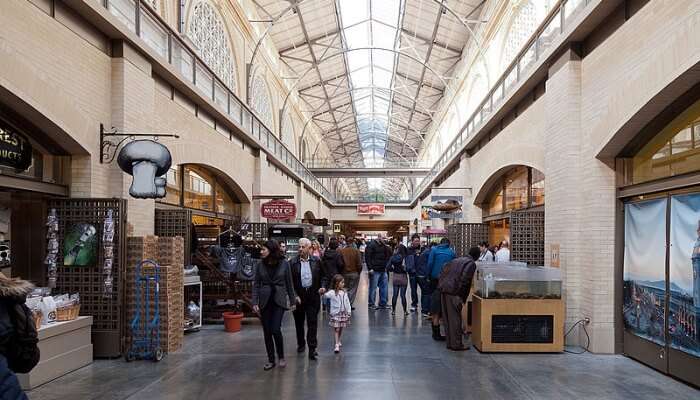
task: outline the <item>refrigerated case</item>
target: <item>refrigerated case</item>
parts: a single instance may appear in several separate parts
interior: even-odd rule
[[[299,239],[303,237],[308,238],[313,238],[313,226],[309,224],[273,224],[268,227],[268,235],[269,239],[286,242],[287,248],[287,258],[293,258],[298,254],[299,244]]]
[[[657,369],[696,385],[700,384],[700,320],[700,187],[694,191],[682,191],[663,193],[652,197],[629,199],[624,205],[624,244],[622,313],[624,326],[624,353]]]

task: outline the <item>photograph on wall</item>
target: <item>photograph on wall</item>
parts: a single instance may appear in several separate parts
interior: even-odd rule
[[[422,221],[426,221],[431,219],[430,215],[432,210],[431,206],[421,206],[421,219]]]
[[[443,196],[431,196],[431,205],[430,218],[453,219],[461,219],[463,214],[462,208],[463,202],[463,196]]]
[[[625,331],[658,344],[665,345],[664,322],[664,306],[666,290],[665,269],[666,261],[666,221],[667,199],[661,199],[635,203],[625,204],[625,236],[624,259],[623,312]]]
[[[93,225],[82,223],[72,225],[67,229],[64,240],[63,265],[68,266],[92,266],[96,265],[98,248],[97,231]]]
[[[670,283],[669,328],[670,346],[700,358],[700,208],[700,193],[684,195],[674,196],[671,199],[670,226]]]

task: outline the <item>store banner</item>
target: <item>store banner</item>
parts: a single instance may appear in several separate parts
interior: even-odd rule
[[[431,205],[430,218],[451,219],[461,219],[463,215],[462,208],[463,200],[463,196],[444,196],[431,196]]]
[[[10,167],[20,172],[26,170],[31,166],[33,149],[27,138],[22,135],[8,126],[0,122],[0,166]]]
[[[670,296],[668,320],[670,344],[672,348],[700,357],[700,193],[671,196],[670,225],[670,255],[669,259],[670,267]]]
[[[384,215],[385,211],[385,205],[378,203],[367,203],[363,204],[357,204],[357,215]]]
[[[285,200],[272,200],[261,205],[261,216],[267,219],[275,220],[279,220],[294,219],[296,216],[296,205],[292,203]]]
[[[664,309],[666,290],[665,266],[666,262],[666,224],[667,198],[635,203],[625,204],[625,228],[623,304],[623,316],[625,329],[630,333],[658,344],[665,345],[664,319]]]

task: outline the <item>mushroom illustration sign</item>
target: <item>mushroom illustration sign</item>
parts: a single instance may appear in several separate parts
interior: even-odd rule
[[[132,197],[144,199],[151,198],[163,198],[166,194],[166,180],[163,176],[168,172],[172,162],[172,157],[166,146],[152,140],[135,140],[124,146],[120,152],[118,157],[117,162],[121,169],[126,173],[132,175],[133,179],[129,192]]]
[[[430,218],[455,219],[462,218],[462,210],[463,196],[431,196],[431,207]]]

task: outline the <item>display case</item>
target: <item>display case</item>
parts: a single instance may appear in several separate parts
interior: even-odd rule
[[[526,266],[522,263],[510,263],[502,264],[478,262],[476,274],[476,292],[482,299],[560,299],[562,291],[561,272],[559,268]]]

